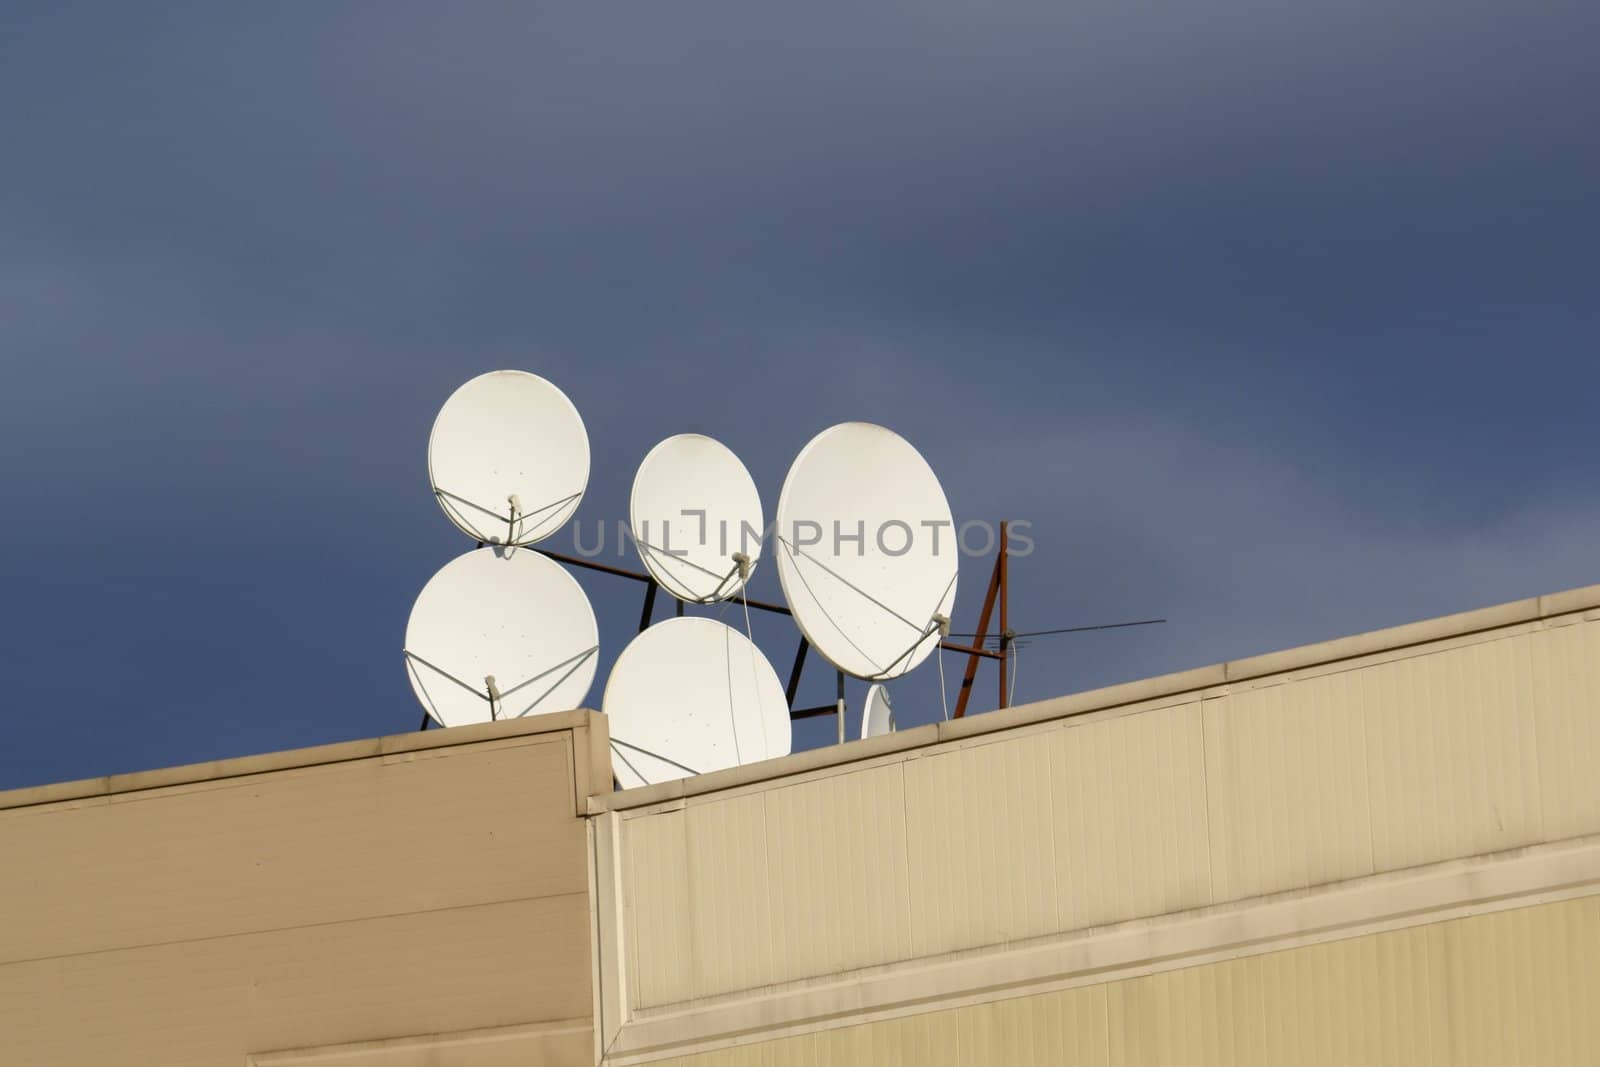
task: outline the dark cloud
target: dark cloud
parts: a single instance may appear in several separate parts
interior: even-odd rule
[[[583,522],[619,518],[634,465],[655,439],[688,428],[716,434],[747,459],[771,508],[790,457],[815,430],[843,418],[875,418],[915,439],[942,473],[959,517],[1027,517],[1040,547],[1016,568],[1019,628],[1166,614],[1167,628],[1037,642],[1023,651],[1018,696],[1033,698],[1594,581],[1598,311],[1593,292],[1600,151],[1587,127],[1600,23],[1594,4],[1273,5],[1220,0],[1205,4],[812,5],[777,13],[742,4],[605,6],[360,4],[259,7],[12,4],[0,18],[0,127],[7,150],[0,209],[0,466],[10,492],[0,560],[12,744],[0,756],[1,786],[406,729],[415,717],[396,651],[411,597],[459,544],[426,496],[422,455],[433,410],[466,376],[502,365],[538,370],[567,388],[589,421],[597,462]],[[626,638],[636,590],[589,580],[612,653]],[[903,721],[936,715],[938,675],[931,665],[896,692]],[[793,634],[760,620],[757,634],[783,669]],[[957,607],[967,623],[986,576],[971,566]]]

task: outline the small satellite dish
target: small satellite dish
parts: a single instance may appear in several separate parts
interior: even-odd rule
[[[949,506],[937,477],[919,452],[899,435],[879,425],[858,422],[836,425],[815,436],[799,453],[784,482],[776,513],[776,559],[780,581],[794,618],[809,642],[841,672],[879,682],[903,675],[921,663],[936,646],[953,608],[958,568],[958,546]]]
[[[701,434],[680,434],[661,441],[644,458],[634,479],[630,501],[630,524],[635,546],[647,570],[664,589],[679,600],[705,604],[732,597],[748,579],[760,554],[764,518],[756,484],[737,456],[720,442]]]
[[[788,754],[793,741],[785,692],[770,662],[745,635],[713,619],[691,616],[667,619],[644,630],[619,654],[606,685],[601,708],[609,718],[614,774],[624,788],[664,781]]]
[[[446,564],[429,580],[415,601],[406,630],[405,655],[413,689],[429,716],[443,727],[577,708],[582,704],[596,673],[598,644],[596,620],[590,602],[574,578],[555,562],[530,549],[496,546],[467,552]]]
[[[524,371],[504,370],[483,374],[462,385],[448,398],[434,421],[428,451],[430,480],[437,500],[452,523],[474,540],[487,544],[530,545],[548,536],[564,525],[580,504],[589,476],[590,448],[582,418],[567,396],[547,380]]]
[[[891,704],[887,689],[881,684],[874,684],[869,687],[864,701],[860,735],[862,739],[879,736],[893,732],[895,727]]]

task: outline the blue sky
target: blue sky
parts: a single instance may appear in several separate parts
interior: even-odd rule
[[[409,604],[432,572],[465,546],[428,495],[424,450],[434,410],[458,383],[488,368],[524,367],[557,381],[584,412],[594,448],[594,472],[579,521],[616,521],[638,460],[662,436],[689,430],[716,435],[747,460],[770,511],[791,456],[820,428],[849,418],[883,422],[915,441],[942,476],[957,518],[1028,518],[1038,549],[1014,568],[1013,621],[1019,630],[1160,615],[1167,627],[1041,641],[1021,651],[1017,698],[1035,699],[1600,580],[1600,263],[1600,151],[1591,102],[1600,98],[1600,8],[1591,3],[1207,3],[690,5],[6,4],[0,21],[0,471],[8,491],[0,531],[0,658],[6,677],[0,788],[405,731],[419,721],[399,655]],[[585,575],[610,661],[637,618],[637,587]],[[902,724],[939,714],[932,663],[894,689]],[[772,618],[755,635],[782,671],[793,653],[793,624]],[[957,595],[957,628],[970,628],[986,574],[969,565]],[[796,733],[801,748],[826,739],[819,722]],[[815,671],[808,695],[826,699],[832,679]],[[755,591],[778,597],[770,566]]]

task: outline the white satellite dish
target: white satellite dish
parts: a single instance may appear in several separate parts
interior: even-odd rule
[[[881,684],[874,684],[868,687],[863,707],[860,735],[862,739],[879,736],[893,732],[895,726],[891,703],[887,689]]]
[[[745,635],[713,619],[692,616],[667,619],[644,630],[620,653],[606,684],[601,708],[608,717],[615,776],[624,788],[664,781],[788,754],[793,741],[785,693],[771,664]]]
[[[496,546],[470,551],[445,564],[427,583],[414,604],[406,630],[405,655],[413,690],[431,718],[444,727],[579,708],[596,674],[598,644],[596,619],[580,585],[558,564],[532,550]]]
[[[839,670],[859,678],[880,681],[901,676],[921,663],[937,644],[953,608],[958,568],[958,545],[948,502],[935,474],[918,451],[893,431],[868,423],[844,423],[822,431],[800,451],[785,480],[776,512],[777,568],[781,584],[796,622],[809,642]]]
[[[735,454],[718,441],[700,434],[680,434],[661,441],[643,459],[634,480],[630,500],[630,529],[641,560],[660,586],[679,600],[705,604],[732,597],[748,579],[761,550],[763,516],[759,493],[748,471]]]
[[[484,544],[530,545],[552,534],[568,520],[581,502],[590,471],[590,448],[582,417],[564,393],[545,379],[523,371],[501,370],[478,376],[459,387],[447,400],[435,418],[428,449],[430,480],[437,500],[451,521],[470,537]]]

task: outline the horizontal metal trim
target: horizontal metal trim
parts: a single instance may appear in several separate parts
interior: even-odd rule
[[[829,1028],[1114,980],[1540,903],[1600,893],[1600,834],[1568,841],[1457,860],[1000,947],[915,960],[633,1014],[619,1030],[604,1062],[616,1067]]]

